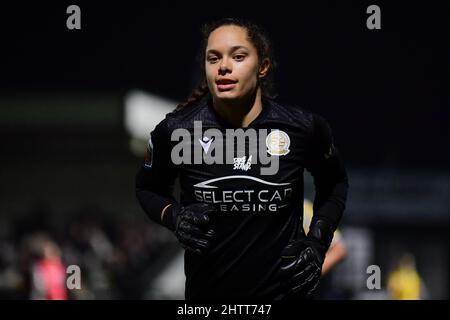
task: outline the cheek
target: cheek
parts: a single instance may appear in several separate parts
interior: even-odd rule
[[[212,71],[210,66],[205,66],[205,73],[207,78],[209,79],[211,77]]]
[[[257,66],[256,68],[253,64],[251,65],[241,65],[239,69],[240,77],[243,81],[245,88],[252,88],[256,87],[257,83]]]
[[[215,82],[215,80],[216,72],[214,68],[210,66],[205,66],[205,71],[206,79],[209,85],[210,84]]]

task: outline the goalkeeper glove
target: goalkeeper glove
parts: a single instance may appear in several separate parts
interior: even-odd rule
[[[210,215],[217,210],[211,204],[201,203],[195,203],[185,206],[179,206],[175,204],[166,209],[169,211],[165,213],[163,217],[163,222],[169,229],[173,231],[181,245],[187,250],[189,250],[198,254],[206,254],[210,248],[214,236],[214,232],[210,227]]]
[[[321,277],[322,267],[326,253],[332,241],[334,231],[330,223],[319,218],[311,223],[310,230],[307,236],[301,239],[292,241],[286,246],[282,252],[281,257],[280,273],[282,293],[281,299],[288,299],[296,296],[300,296],[307,299],[313,293],[317,286]]]

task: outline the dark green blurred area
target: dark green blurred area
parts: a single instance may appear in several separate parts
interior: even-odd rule
[[[60,214],[75,209],[78,203],[101,203],[108,210],[120,212],[136,209],[133,192],[133,175],[139,164],[128,148],[128,136],[123,127],[123,95],[111,93],[73,93],[25,92],[21,94],[0,94],[0,129],[5,143],[2,149],[2,175],[1,194],[9,200],[1,203],[1,212],[24,211],[35,202],[48,202]]]
[[[122,95],[118,94],[97,92],[93,93],[35,92],[22,92],[17,94],[6,93],[0,94],[0,126],[18,130],[18,129],[52,127],[57,128],[66,127],[70,127],[75,129],[88,127],[100,129],[113,128],[121,128],[122,124]]]

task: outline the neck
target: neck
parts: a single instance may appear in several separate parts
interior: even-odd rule
[[[261,90],[258,88],[255,93],[247,97],[241,99],[227,100],[222,100],[213,98],[213,102],[214,108],[220,116],[226,120],[229,123],[235,127],[241,128],[245,128],[259,115],[262,110]]]

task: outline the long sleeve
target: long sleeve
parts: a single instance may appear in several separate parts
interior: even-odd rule
[[[170,136],[167,129],[167,120],[163,119],[151,133],[144,161],[136,176],[136,195],[139,202],[142,207],[151,220],[170,229],[170,222],[161,221],[161,214],[164,208],[170,204],[175,205],[176,202],[173,196],[173,186],[178,173],[177,166],[175,166],[171,160]]]
[[[311,134],[310,147],[308,152],[306,169],[311,172],[314,180],[315,188],[315,195],[313,209],[314,212],[312,222],[320,218],[330,222],[335,231],[344,212],[349,184],[345,167],[337,149],[334,144],[333,137],[330,127],[326,121],[321,117],[317,115],[313,115],[313,126]]]

